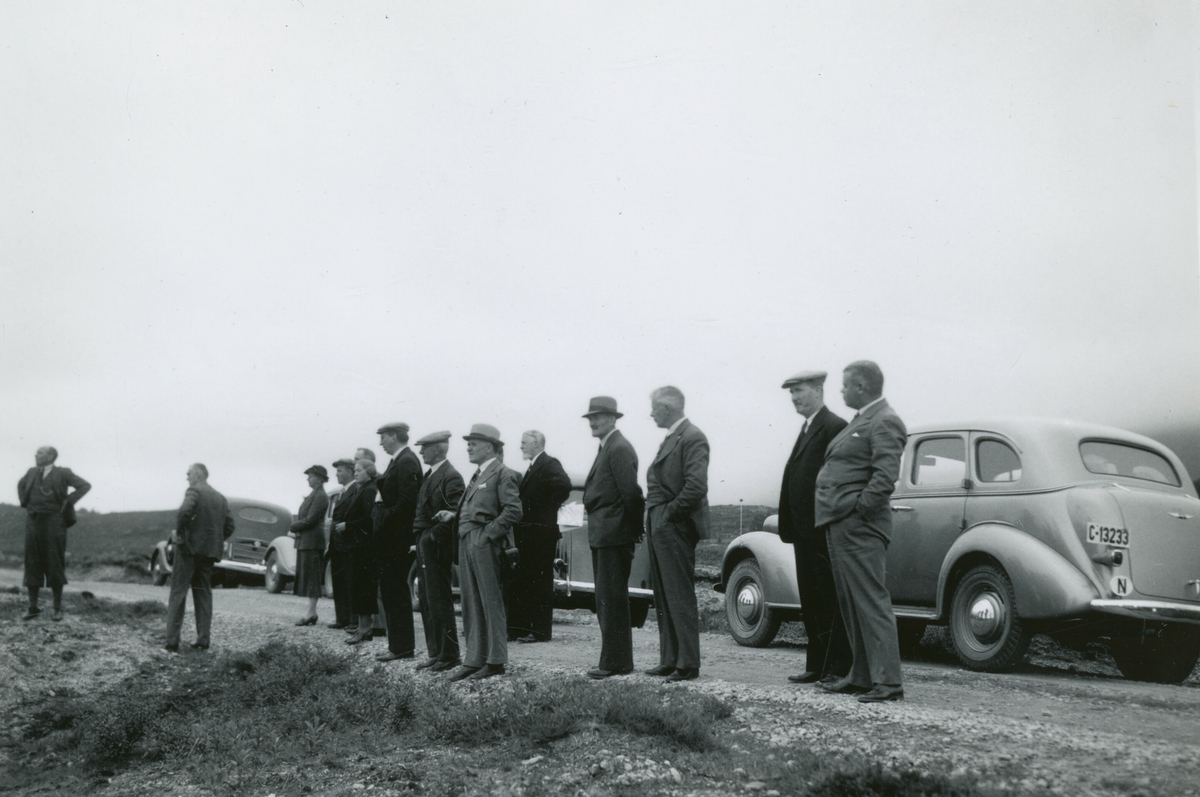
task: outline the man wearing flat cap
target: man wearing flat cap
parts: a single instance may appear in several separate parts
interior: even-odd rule
[[[417,670],[430,668],[435,672],[451,669],[460,662],[460,654],[452,595],[452,565],[457,542],[452,519],[440,521],[435,518],[441,513],[454,514],[465,490],[463,478],[446,458],[451,434],[448,430],[429,434],[417,441],[421,458],[429,468],[419,490],[413,531],[417,540],[418,584],[420,607],[428,658],[417,666]]]
[[[584,505],[588,515],[589,544],[592,550],[596,613],[602,636],[602,644],[598,666],[587,671],[590,678],[601,679],[634,671],[628,584],[636,544],[643,532],[642,516],[645,504],[642,491],[637,481],[638,459],[633,447],[616,428],[616,422],[623,414],[619,412],[615,398],[600,396],[591,400],[588,412],[582,416],[588,420],[593,437],[600,439],[600,449],[586,480],[584,494]]]
[[[65,568],[66,529],[75,523],[74,505],[91,489],[91,485],[68,468],[55,465],[58,454],[53,446],[43,446],[35,452],[35,465],[18,482],[19,505],[27,511],[26,527],[24,584],[28,590],[29,608],[23,620],[31,620],[39,615],[39,592],[44,585],[50,587],[53,597],[52,620],[59,621],[63,618],[61,602],[63,587],[67,582]]]
[[[329,538],[327,542],[327,555],[330,565],[333,596],[335,608],[335,620],[327,625],[331,628],[343,629],[349,626],[352,618],[350,598],[350,577],[351,569],[350,550],[346,545],[343,533],[336,530],[338,524],[344,522],[355,485],[354,478],[354,460],[343,457],[333,463],[337,480],[342,489],[330,497],[331,508]]]
[[[502,460],[503,443],[496,427],[476,423],[466,437],[469,460],[478,467],[465,490],[457,512],[459,544],[459,569],[466,648],[463,664],[449,679],[453,681],[469,678],[477,680],[504,674],[507,661],[507,621],[502,586],[505,550],[513,546],[512,528],[522,515],[517,474],[505,466]],[[438,512],[438,521],[454,520],[454,513]]]
[[[793,544],[799,593],[808,641],[804,671],[787,677],[792,683],[832,682],[841,678],[849,671],[851,655],[844,625],[840,617],[824,528],[815,526],[814,517],[816,477],[822,466],[829,442],[848,424],[824,405],[823,386],[828,374],[824,371],[809,370],[799,373],[787,379],[781,387],[789,391],[794,408],[805,420],[784,469],[779,504],[779,534],[782,541]]]
[[[379,583],[379,591],[384,610],[389,650],[375,656],[380,662],[412,658],[416,655],[411,596],[408,585],[417,497],[422,479],[422,468],[417,456],[408,445],[409,427],[404,423],[391,423],[378,428],[381,446],[392,458],[383,474],[376,481],[378,496],[373,515],[373,539]]]

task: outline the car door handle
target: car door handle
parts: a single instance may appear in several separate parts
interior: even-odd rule
[[[913,507],[901,505],[891,505],[891,509],[893,512],[900,511],[914,511]]]

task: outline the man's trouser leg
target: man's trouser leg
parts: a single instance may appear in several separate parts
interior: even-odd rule
[[[465,539],[467,543],[461,551],[467,558],[467,566],[472,586],[475,615],[472,620],[468,656],[477,664],[507,664],[507,619],[501,581],[502,570],[500,545],[489,540],[482,529],[471,529]],[[460,558],[460,583],[462,567]]]
[[[657,625],[659,630],[660,664],[681,669],[698,669],[700,665],[698,617],[694,586],[695,546],[686,527],[667,521],[665,506],[660,505],[650,509],[649,550],[652,588],[654,592]]]
[[[452,580],[452,554],[450,541],[437,541],[431,533],[425,533],[417,546],[422,558],[421,572],[422,614],[428,648],[430,657],[452,662],[459,660],[460,654],[453,605]]]
[[[190,582],[197,633],[197,643],[203,647],[207,647],[210,643],[210,636],[213,606],[211,582],[214,560],[206,557],[194,557],[193,572]]]
[[[850,669],[852,656],[845,626],[840,617],[837,595],[824,529],[819,534],[803,536],[795,541],[794,546],[799,592],[808,642],[806,650],[806,670],[825,676],[844,677]]]
[[[388,646],[391,652],[402,655],[411,654],[415,649],[415,633],[411,597],[407,579],[411,559],[409,551],[391,540],[376,546],[379,553],[378,570],[380,594],[384,609]]]
[[[885,582],[886,544],[882,538],[856,517],[830,525],[827,538],[840,609],[854,658],[849,677],[855,685],[868,688],[876,684],[901,685],[901,671],[896,623]]]
[[[330,550],[329,557],[333,595],[335,610],[335,622],[340,625],[348,625],[352,619],[350,594],[351,586],[351,569],[350,556],[344,551]]]
[[[628,672],[633,670],[632,636],[628,588],[628,581],[634,553],[634,545],[592,548],[593,571],[596,588],[595,595],[596,613],[602,636],[599,669],[617,672]]]
[[[166,643],[175,646],[179,645],[182,623],[185,611],[186,598],[191,585],[195,568],[195,558],[176,547],[174,557],[168,601]]]

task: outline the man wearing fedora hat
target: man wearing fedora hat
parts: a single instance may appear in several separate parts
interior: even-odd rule
[[[409,427],[404,423],[390,423],[379,428],[380,444],[392,458],[383,474],[376,481],[378,496],[373,512],[373,540],[376,557],[380,596],[384,610],[389,650],[375,657],[381,661],[413,658],[415,654],[415,639],[411,595],[408,584],[416,504],[423,473],[420,461],[408,445]]]
[[[601,679],[633,672],[632,639],[628,584],[636,543],[643,533],[642,516],[645,503],[641,489],[637,481],[638,461],[634,448],[615,427],[620,416],[615,398],[600,396],[591,399],[588,412],[582,416],[588,420],[593,436],[600,440],[600,449],[585,482],[584,505],[588,515],[588,534],[592,554],[597,619],[601,628],[602,643],[598,667],[588,670],[589,677]]]
[[[460,662],[460,651],[454,614],[452,587],[452,565],[458,540],[454,533],[452,516],[459,504],[465,490],[463,478],[446,458],[451,433],[447,430],[430,434],[417,441],[421,457],[429,468],[419,490],[413,536],[417,538],[418,584],[421,616],[429,658],[416,666],[418,670],[430,668],[435,672],[451,669]],[[444,511],[448,519],[438,521],[437,516]]]
[[[324,534],[324,520],[328,505],[328,499],[323,486],[328,480],[328,472],[322,465],[313,465],[305,471],[311,491],[304,499],[294,522],[290,525],[289,534],[295,538],[296,563],[295,594],[309,599],[307,615],[295,624],[301,626],[315,625],[318,619],[317,604],[322,593],[324,564],[322,553],[325,545]]]
[[[505,466],[501,457],[503,446],[498,429],[486,424],[474,424],[466,437],[469,461],[478,466],[458,506],[459,568],[466,650],[462,667],[455,671],[449,680],[482,679],[503,674],[507,660],[507,621],[502,587],[503,553],[513,545],[512,525],[522,518],[518,474]],[[454,512],[439,512],[435,518],[443,522],[454,519]]]
[[[778,524],[780,540],[793,545],[798,587],[807,638],[805,670],[788,678],[792,683],[831,682],[841,679],[850,669],[851,651],[837,603],[837,596],[824,529],[816,526],[814,516],[816,479],[824,461],[828,444],[848,423],[824,406],[823,388],[827,375],[826,371],[808,370],[789,377],[781,386],[788,391],[794,408],[805,420],[784,469],[779,503]]]

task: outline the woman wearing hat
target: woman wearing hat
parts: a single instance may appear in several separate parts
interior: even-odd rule
[[[305,471],[312,491],[303,501],[296,519],[290,526],[289,535],[296,538],[296,566],[295,595],[309,597],[308,611],[305,617],[296,622],[297,626],[315,625],[317,621],[317,602],[322,593],[324,562],[322,553],[325,546],[324,531],[324,519],[328,506],[328,499],[323,486],[328,480],[327,470],[322,465],[314,465]]]

